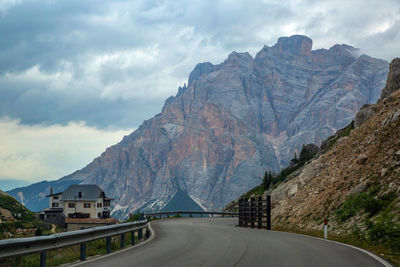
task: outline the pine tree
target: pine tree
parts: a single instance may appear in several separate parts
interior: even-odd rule
[[[273,176],[272,178],[272,173],[268,171],[266,172],[265,172],[262,185],[263,189],[265,190],[269,189],[270,186],[272,182]]]

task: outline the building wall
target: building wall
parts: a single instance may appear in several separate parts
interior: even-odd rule
[[[97,218],[101,218],[102,215],[102,211],[104,210],[103,203],[103,198],[99,198],[96,203],[96,216]],[[99,213],[101,214],[99,217],[98,214]],[[101,205],[100,206],[100,207],[97,206]]]
[[[77,212],[77,213],[81,212],[82,213],[88,213],[90,214],[90,218],[97,218],[96,206],[96,202],[92,202],[78,201],[77,202],[73,201],[64,201],[63,205],[64,211],[65,216],[68,217],[68,214]],[[74,208],[69,208],[68,205],[70,203],[75,203],[76,207]],[[90,203],[90,208],[84,208],[84,203]]]
[[[62,208],[61,199],[61,195],[58,195],[54,196],[50,196],[49,199],[49,208],[59,208],[57,207]],[[58,205],[59,206],[55,206],[53,207],[53,203],[57,203]],[[56,198],[58,199],[55,199]]]

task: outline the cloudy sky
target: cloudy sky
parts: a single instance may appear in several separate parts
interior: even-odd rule
[[[314,48],[328,48],[337,43],[345,43],[359,48],[368,55],[389,60],[400,55],[400,2],[396,0],[310,0],[218,1],[194,0],[190,1],[174,0],[166,1],[140,0],[128,1],[20,0],[0,0],[0,179],[19,179],[33,181],[57,179],[85,166],[109,146],[116,143],[147,119],[160,112],[165,98],[177,93],[177,88],[186,82],[190,72],[197,63],[208,61],[217,65],[232,51],[247,51],[254,56],[264,45],[273,45],[280,36],[303,34],[313,39]]]

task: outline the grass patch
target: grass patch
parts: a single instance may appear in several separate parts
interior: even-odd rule
[[[383,248],[379,251],[373,248],[374,252],[393,255],[395,256],[392,257],[397,258],[397,264],[399,264],[400,252],[400,224],[395,219],[395,215],[391,212],[394,210],[395,202],[397,195],[395,192],[391,192],[384,194],[378,195],[382,188],[382,186],[377,184],[369,189],[368,192],[361,193],[347,198],[343,204],[339,206],[335,214],[336,219],[340,222],[344,222],[357,214],[367,214],[368,216],[360,227],[355,227],[352,232],[352,237],[361,242],[361,247],[368,249],[370,245],[372,248],[379,247]]]
[[[257,196],[261,196],[264,192],[264,189],[262,184],[261,184],[257,186],[252,189],[243,195],[242,197],[246,198],[250,198],[253,194]]]

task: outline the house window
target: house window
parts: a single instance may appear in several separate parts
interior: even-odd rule
[[[53,196],[54,201],[55,200],[59,199],[59,197],[57,196]]]
[[[90,206],[90,203],[84,203],[84,208],[90,208],[91,204]]]
[[[78,194],[78,198],[82,198],[82,192],[79,192]]]
[[[102,207],[102,203],[97,203],[97,208],[101,208]]]
[[[58,203],[52,203],[52,207],[58,207]]]
[[[98,213],[98,218],[101,218],[101,213]]]
[[[68,203],[68,207],[70,208],[74,208],[75,207],[75,203]]]

